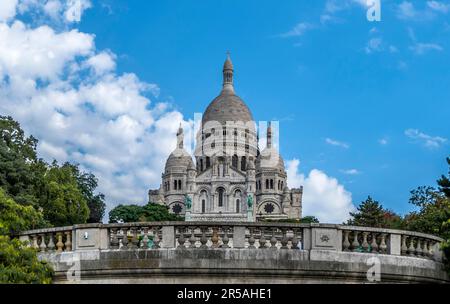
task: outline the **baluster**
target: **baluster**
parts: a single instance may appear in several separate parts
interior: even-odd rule
[[[158,249],[160,248],[160,244],[162,237],[160,233],[161,227],[157,226],[159,227],[153,227],[153,246],[150,248],[154,249]]]
[[[430,259],[434,260],[434,247],[436,243],[434,241],[430,241],[429,248],[429,252],[428,252]]]
[[[280,243],[281,241],[281,248],[279,249],[288,249],[288,245],[287,247],[288,242],[287,233],[287,229],[283,228],[281,229],[280,229],[282,233],[282,237]]]
[[[294,229],[292,230],[293,236],[291,240],[291,249],[297,250],[300,249],[298,246],[300,239],[298,236],[301,232],[300,230]]]
[[[110,247],[112,249],[119,249],[119,240],[117,236],[117,233],[118,229],[116,228],[111,228],[110,231],[111,236]]]
[[[371,246],[370,244],[371,248],[371,252],[378,253],[378,249],[379,249],[377,242],[377,234],[375,233],[371,233]]]
[[[266,245],[267,240],[265,238],[265,229],[266,228],[262,227],[260,229],[259,247],[259,249],[265,249],[267,248]]]
[[[121,249],[124,250],[128,250],[128,228],[124,227],[122,229],[122,245]]]
[[[58,254],[59,252],[60,254],[63,250],[64,245],[63,240],[63,236],[61,232],[57,232],[57,243],[56,245]]]
[[[64,232],[66,236],[66,241],[64,245],[65,245],[65,251],[72,251],[72,244],[71,239],[72,231],[67,231],[65,232]]]
[[[149,249],[149,241],[148,234],[149,228],[147,227],[142,227],[142,228],[141,232],[143,233],[141,245],[141,248],[145,249]]]
[[[39,250],[38,239],[38,235],[32,235],[33,240],[32,244],[32,248],[37,249],[35,250]]]
[[[430,258],[429,253],[429,240],[425,239],[424,240],[423,256],[426,258]]]
[[[422,244],[422,239],[420,238],[418,238],[417,241],[416,251],[416,255],[419,257],[423,255]]]
[[[358,237],[358,233],[359,235],[358,231],[354,231],[353,234],[354,236],[352,244],[352,248],[354,252],[358,251],[359,249],[360,243],[359,245]]]
[[[369,234],[368,232],[363,232],[363,238],[362,247],[364,252],[369,252],[369,244],[367,240],[367,238]]]
[[[208,229],[208,227],[202,227],[200,228],[202,235],[200,239],[201,246],[200,247],[200,248],[205,249],[209,248],[208,247],[207,245],[208,239],[206,235],[206,233]]]
[[[211,239],[212,244],[211,247],[213,248],[217,248],[218,246],[219,237],[218,236],[218,227],[214,227],[212,228],[213,232]]]
[[[277,243],[277,239],[275,235],[276,229],[277,228],[272,228],[272,236],[270,240],[270,241],[271,246],[270,249],[275,250],[277,249],[276,245]]]
[[[387,253],[387,249],[386,238],[387,234],[383,233],[381,235],[381,239],[379,249],[380,247],[380,253],[385,254]]]
[[[196,227],[192,226],[190,227],[191,233],[189,240],[190,244],[189,248],[193,248],[192,249],[196,248],[196,244],[197,240],[195,236],[195,233]]]
[[[185,249],[185,245],[184,245],[186,241],[184,235],[184,231],[185,227],[181,226],[178,229],[179,234],[178,241],[179,244],[177,248],[180,249]]]
[[[133,227],[130,229],[132,237],[131,242],[127,245],[131,248],[129,249],[137,249],[138,247],[139,240],[137,236],[137,232],[138,228],[137,227]]]
[[[228,231],[229,227],[225,227],[227,226],[223,227],[223,229],[224,235],[222,239],[223,245],[222,243],[222,248],[229,248],[228,242],[229,243]]]
[[[45,243],[45,234],[40,234],[40,237],[41,241],[39,246],[39,250],[42,252],[45,252],[47,247]]]
[[[249,244],[249,249],[254,249],[256,248],[254,244],[255,244],[254,232],[254,228],[249,228],[250,232],[250,236],[248,240]]]
[[[401,251],[401,255],[407,255],[408,249],[407,245],[406,244],[408,237],[409,236],[403,235],[402,236],[402,240]]]
[[[410,256],[414,256],[415,254],[415,249],[414,242],[415,238],[411,237],[410,236],[410,241],[408,249],[408,253]]]
[[[49,236],[49,241],[47,246],[48,250],[49,251],[53,252],[55,250],[55,246],[53,238],[54,238],[53,233],[50,233]]]
[[[351,245],[349,241],[349,237],[350,231],[346,230],[343,231],[344,235],[343,246],[343,251],[347,252],[350,251],[350,245]]]

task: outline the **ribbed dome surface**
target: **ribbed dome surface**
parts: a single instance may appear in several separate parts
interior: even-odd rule
[[[203,116],[202,122],[204,126],[206,122],[211,121],[216,121],[224,125],[228,121],[239,121],[246,122],[253,121],[252,115],[249,109],[242,99],[233,93],[223,91],[220,95],[213,100],[207,108]]]
[[[185,149],[177,149],[173,152],[172,152],[166,162],[165,168],[166,172],[167,170],[177,168],[186,169],[191,166],[195,168],[192,158]]]

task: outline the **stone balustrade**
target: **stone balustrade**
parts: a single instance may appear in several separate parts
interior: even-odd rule
[[[74,281],[73,274],[77,274],[80,281],[96,283],[158,283],[165,282],[194,283],[240,283],[243,277],[252,282],[273,283],[366,282],[375,260],[379,262],[382,282],[413,282],[450,282],[442,263],[441,239],[431,235],[407,231],[325,224],[198,222],[153,222],[149,223],[104,224],[88,224],[28,231],[17,236],[38,251],[38,257],[52,264],[55,271],[55,282]]]
[[[40,252],[55,252],[59,253],[67,251],[72,251],[73,249],[72,239],[73,239],[73,226],[64,227],[43,229],[28,231],[21,233],[19,237],[20,241],[25,241],[32,247],[36,249]]]
[[[223,249],[230,248],[241,249],[302,250],[306,251],[315,249],[348,252],[393,255],[429,259],[441,262],[442,257],[440,246],[442,239],[431,235],[407,231],[363,227],[323,224],[254,223],[216,223],[194,222],[157,222],[155,223],[96,224],[78,225],[67,227],[42,229],[22,232],[19,237],[41,252],[54,252],[58,253],[70,251],[94,250],[149,250],[172,249]]]
[[[387,229],[341,226],[342,234],[342,251],[347,252],[373,253],[376,254],[388,254],[415,257],[435,260],[439,260],[443,257],[440,253],[440,244],[442,239],[434,236],[421,233],[406,231]]]

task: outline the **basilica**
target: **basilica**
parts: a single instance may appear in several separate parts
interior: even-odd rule
[[[258,135],[255,122],[249,108],[235,92],[233,81],[234,71],[232,61],[228,55],[223,68],[223,86],[221,92],[209,105],[203,114],[200,128],[196,136],[196,144],[193,157],[185,150],[183,129],[180,127],[177,133],[177,146],[167,159],[159,190],[149,190],[149,202],[167,205],[171,212],[185,217],[185,221],[213,221],[252,222],[268,219],[278,220],[285,219],[300,219],[302,212],[302,189],[288,189],[287,178],[283,159],[274,145],[271,123],[268,124],[266,146],[261,152],[258,145]]]

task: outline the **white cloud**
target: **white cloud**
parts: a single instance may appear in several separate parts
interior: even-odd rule
[[[341,147],[346,149],[350,148],[349,144],[336,140],[329,138],[327,138],[326,137],[325,142],[330,145],[335,146]]]
[[[427,6],[433,10],[438,12],[446,14],[447,13],[450,11],[450,4],[443,3],[438,1],[427,1]]]
[[[1,0],[0,3],[0,22],[9,20],[10,19],[14,17],[16,13],[17,3],[18,5],[18,0]]]
[[[413,52],[418,55],[422,55],[429,51],[443,51],[443,47],[441,45],[434,43],[427,43],[419,42],[413,30],[414,29],[408,28],[408,34],[410,38],[413,43],[409,48]]]
[[[34,25],[11,19],[7,22],[0,22],[0,112],[12,116],[19,121],[27,133],[35,135],[40,141],[38,147],[39,154],[47,160],[70,161],[80,164],[83,169],[91,171],[99,178],[99,190],[105,193],[109,208],[115,203],[147,203],[147,190],[151,187],[158,187],[165,160],[176,144],[176,132],[180,122],[186,127],[191,123],[183,120],[182,114],[174,110],[166,103],[156,103],[152,100],[159,91],[157,84],[144,83],[133,73],[117,74],[116,69],[116,57],[110,50],[96,50],[94,35],[74,29],[56,30],[48,25]],[[48,7],[48,16],[59,11],[59,19],[65,19],[66,6],[58,10],[57,5],[52,8]],[[21,12],[25,14],[38,3],[33,0],[24,0]]]
[[[382,138],[378,140],[378,143],[381,145],[387,145],[389,142],[387,138]]]
[[[92,67],[96,74],[100,75],[115,69],[116,67],[116,57],[113,53],[105,51],[104,51],[94,56],[93,56],[87,60],[87,64],[91,67]]]
[[[66,20],[69,22],[80,22],[83,12],[87,9],[91,7],[91,3],[90,0],[67,0],[65,15]]]
[[[448,141],[447,139],[439,136],[431,136],[420,131],[416,129],[409,129],[405,131],[405,135],[409,138],[413,140],[414,142],[423,144],[425,147],[430,148],[438,148],[444,144]]]
[[[371,38],[368,42],[366,48],[365,47],[365,52],[368,54],[375,52],[379,52],[383,51],[383,42],[382,38]]]
[[[397,17],[400,19],[410,19],[415,18],[418,14],[414,6],[411,2],[407,1],[404,1],[398,5],[397,10]]]
[[[289,31],[285,33],[280,35],[280,36],[284,38],[291,37],[301,36],[306,32],[314,27],[314,26],[310,24],[305,22],[300,22],[302,23],[299,23],[295,26]]]
[[[314,215],[322,222],[327,223],[341,223],[349,219],[349,212],[353,212],[355,208],[352,203],[352,194],[346,190],[343,185],[339,184],[338,180],[332,177],[327,176],[324,172],[316,169],[311,170],[308,176],[300,173],[298,169],[300,162],[296,159],[287,162],[288,185],[292,188],[304,185],[303,202],[303,216]]]
[[[355,169],[343,169],[339,171],[342,173],[348,175],[358,175],[362,173],[359,170]]]
[[[413,45],[408,48],[414,52],[414,53],[418,55],[422,55],[429,51],[443,51],[443,47],[441,45],[434,43],[417,43]]]

